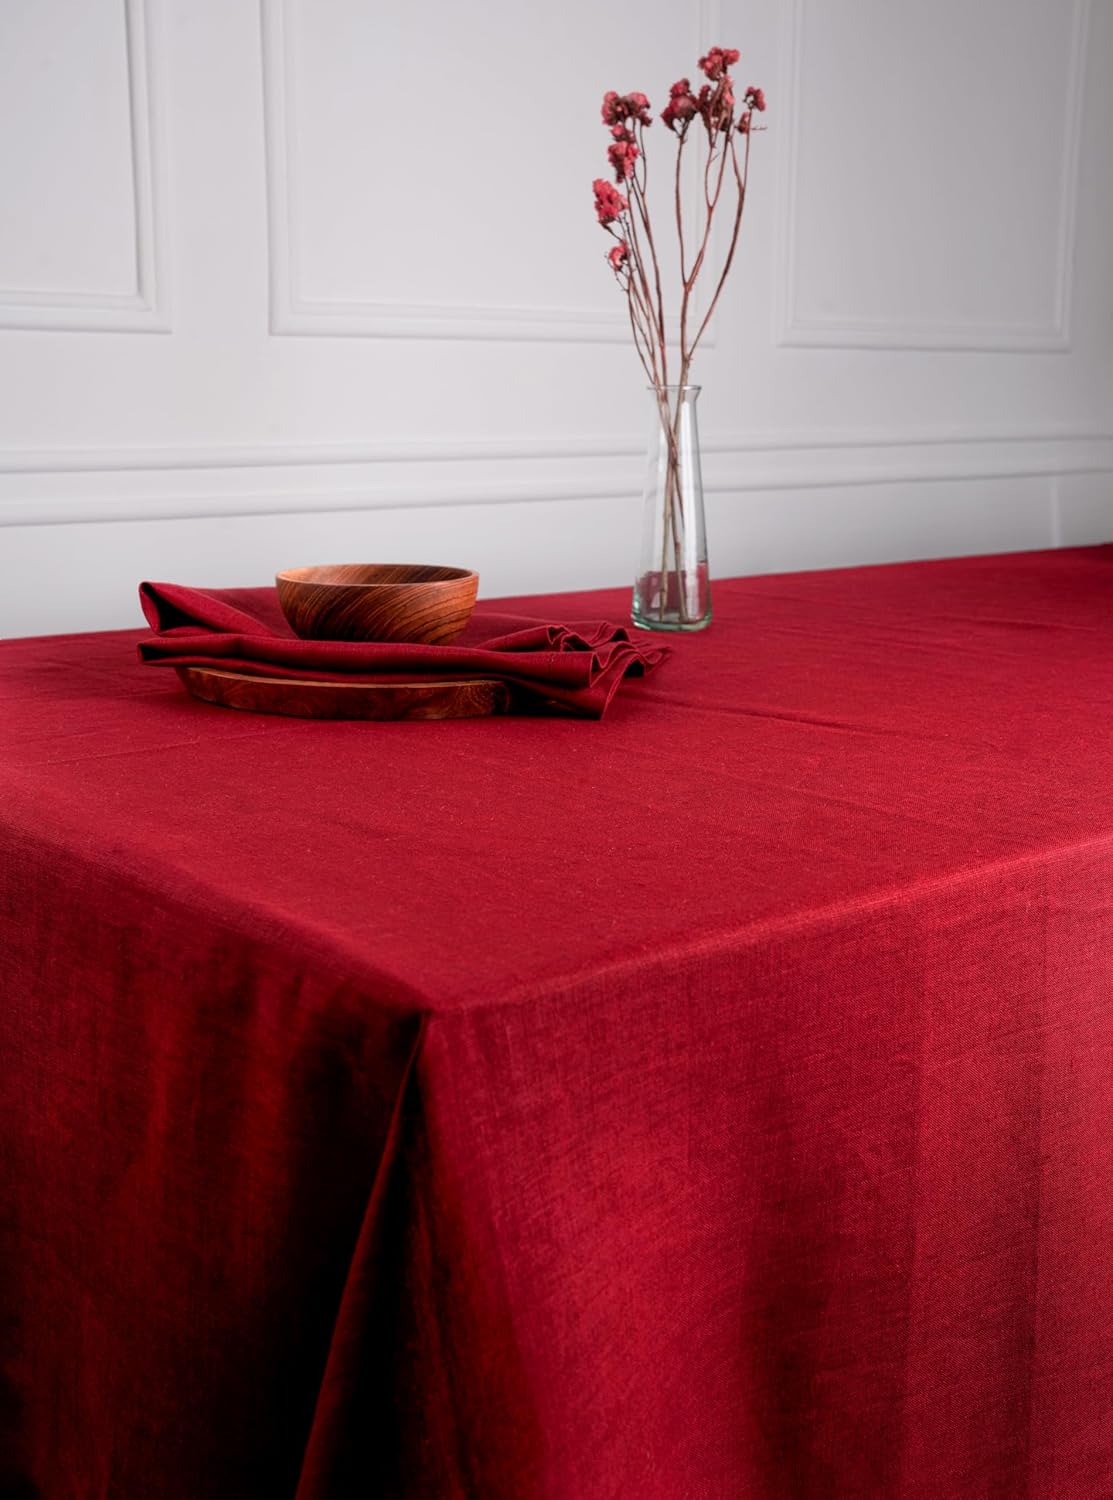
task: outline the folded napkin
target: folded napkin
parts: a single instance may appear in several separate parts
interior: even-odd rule
[[[318,680],[406,681],[496,678],[510,686],[513,709],[523,712],[559,712],[601,718],[624,676],[650,672],[669,654],[667,647],[633,641],[626,629],[604,621],[547,623],[542,619],[496,613],[480,605],[462,635],[447,646],[302,640],[295,635],[283,615],[274,588],[205,591],[164,583],[144,582],[139,589],[142,610],[154,633],[138,645],[141,661],[158,665],[218,667],[247,674]]]

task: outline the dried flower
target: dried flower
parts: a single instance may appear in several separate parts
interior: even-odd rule
[[[604,96],[601,112],[603,123],[612,127],[617,126],[628,120],[632,120],[644,126],[649,126],[652,122],[649,100],[644,94],[636,92],[621,96],[614,90],[607,92]]]
[[[642,93],[630,93],[626,98],[631,110],[631,118],[636,118],[638,122],[644,126],[650,126],[652,122],[651,106],[647,96]]]
[[[593,183],[595,198],[595,205],[598,221],[601,225],[607,225],[615,221],[628,207],[628,199],[604,179],[595,179]]]
[[[616,182],[621,183],[633,176],[636,160],[640,153],[636,144],[631,139],[616,141],[609,146],[607,153],[608,159],[615,173]]]
[[[661,114],[661,119],[669,129],[674,129],[677,121],[683,123],[692,119],[698,111],[698,102],[691,92],[689,79],[683,78],[671,86],[669,103]]]
[[[599,178],[593,183],[596,217],[610,240],[605,259],[625,300],[635,349],[649,383],[657,393],[662,434],[668,446],[668,479],[662,490],[664,505],[660,570],[646,576],[657,579],[661,627],[673,608],[669,578],[670,531],[675,543],[676,577],[680,576],[681,507],[688,479],[682,471],[676,434],[679,412],[672,409],[670,377],[686,388],[691,364],[717,306],[735,256],[745,203],[754,112],[766,109],[764,91],[751,86],[736,100],[730,68],[740,60],[738,49],[714,47],[698,62],[705,79],[695,94],[688,76],[674,82],[660,119],[675,137],[675,189],[671,195],[679,246],[679,317],[673,324],[664,294],[669,263],[658,256],[659,236],[647,196],[646,139],[640,128],[652,123],[645,94],[606,92],[600,115],[608,132],[607,157],[615,182]],[[685,149],[691,135],[690,153],[702,159],[702,188],[693,234],[686,228],[681,175]],[[719,254],[711,238],[716,210],[733,202],[729,241]],[[718,260],[717,278],[702,307],[694,304],[701,270]],[[687,624],[700,623],[681,602],[677,617]],[[679,370],[672,364],[674,339]],[[698,117],[703,128],[689,129]],[[745,138],[740,148],[735,129]]]
[[[696,102],[697,109],[704,122],[709,134],[713,136],[720,131],[730,131],[733,121],[734,97],[729,76],[724,75],[713,89],[710,84],[702,86]]]
[[[707,55],[699,59],[699,67],[710,80],[717,82],[725,75],[727,68],[739,62],[740,54],[737,49],[729,48],[711,47]]]
[[[764,91],[752,86],[736,94],[729,70],[741,56],[736,48],[713,47],[699,62],[705,79],[694,92],[691,79],[684,76],[671,85],[661,120],[675,134],[677,191],[672,195],[680,244],[679,371],[682,385],[720,296],[734,256],[742,220],[754,112],[766,109]],[[621,95],[612,89],[603,98],[601,116],[608,135],[607,157],[614,181],[598,178],[593,183],[595,212],[611,243],[605,257],[627,300],[635,347],[650,383],[659,389],[669,385],[670,353],[661,261],[646,194],[646,139],[640,129],[650,123],[648,98],[636,92]],[[690,149],[705,157],[703,207],[693,240],[687,240],[680,187],[681,157],[692,122],[698,118],[707,133],[706,152],[697,138]],[[717,206],[734,199],[729,243],[705,308],[697,314],[693,301],[700,272],[712,259],[710,233]],[[735,130],[745,138],[745,150],[739,148]]]

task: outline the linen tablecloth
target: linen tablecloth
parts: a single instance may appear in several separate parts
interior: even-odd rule
[[[190,700],[171,677],[137,665],[134,632],[8,642],[0,652],[0,1495],[51,1500],[398,1497],[414,1500],[969,1500],[1098,1500],[1113,1482],[1113,547],[716,582],[714,622],[649,679],[629,683],[602,723],[527,718],[403,724],[315,723],[243,715]],[[537,600],[538,617],[622,617],[624,593]]]

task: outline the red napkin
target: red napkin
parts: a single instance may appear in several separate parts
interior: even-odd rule
[[[601,718],[624,675],[648,673],[668,655],[668,647],[633,641],[626,629],[604,621],[557,624],[478,608],[462,635],[446,646],[301,640],[285,621],[274,589],[200,590],[165,583],[143,582],[139,590],[141,606],[155,635],[139,643],[139,657],[146,663],[173,666],[221,666],[241,673],[306,679],[378,681],[490,677],[510,685],[514,709],[525,712],[561,711]]]

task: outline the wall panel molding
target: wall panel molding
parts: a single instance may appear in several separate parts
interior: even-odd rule
[[[603,436],[594,437],[448,438],[393,439],[378,441],[291,444],[193,445],[176,447],[0,448],[0,477],[11,475],[261,469],[390,464],[453,464],[493,461],[535,460],[547,463],[565,460],[645,456],[645,436]],[[851,428],[750,430],[705,438],[701,445],[704,453],[920,449],[983,450],[989,447],[1036,451],[1113,442],[1113,429],[1064,425],[1041,429],[901,428]]]
[[[410,302],[384,297],[372,299],[327,299],[305,295],[297,252],[300,205],[296,171],[297,105],[289,41],[291,0],[260,0],[270,297],[270,332],[276,335],[627,343],[631,336],[625,302],[616,295],[613,307],[596,308],[428,301]],[[719,0],[695,0],[700,50],[719,34]],[[715,347],[715,327],[713,318],[700,347]],[[693,213],[699,201],[698,183],[693,180],[691,198]],[[697,292],[695,317],[703,316]],[[717,225],[712,244],[720,239]]]
[[[638,498],[644,444],[632,438],[617,437],[556,443],[551,439],[481,443],[347,445],[189,450],[86,450],[54,455],[27,451],[0,456],[0,527],[381,510]],[[879,433],[724,434],[705,443],[705,486],[710,494],[978,480],[1113,473],[1113,433],[1053,431],[1042,434]],[[126,476],[127,482],[104,483],[104,476]],[[515,473],[499,475],[498,468],[514,464]],[[477,475],[474,464],[494,465]],[[261,488],[256,474],[272,481]]]
[[[786,103],[780,146],[777,278],[774,335],[777,345],[792,347],[960,352],[1064,352],[1070,349],[1077,209],[1086,71],[1086,44],[1090,28],[1092,0],[1072,0],[1070,55],[1066,93],[1066,112],[1056,225],[1056,261],[1052,318],[1045,324],[974,322],[918,322],[901,318],[866,320],[856,316],[802,317],[797,306],[796,216],[798,203],[801,84],[804,33],[808,0],[784,0],[781,46],[781,97]]]
[[[0,328],[55,331],[168,332],[170,328],[167,246],[169,239],[165,202],[166,162],[161,104],[160,48],[157,33],[159,0],[123,0],[126,32],[131,168],[135,222],[136,289],[129,293],[72,292],[0,287]]]

